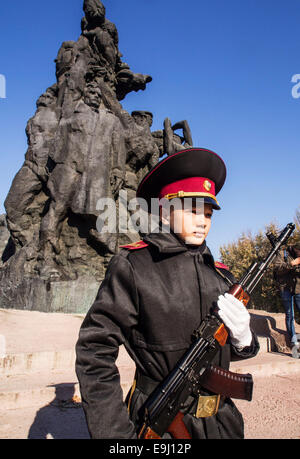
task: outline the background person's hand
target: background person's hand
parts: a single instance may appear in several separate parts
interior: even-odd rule
[[[300,265],[300,257],[299,257],[295,259],[290,262],[290,263],[292,266],[296,266]]]

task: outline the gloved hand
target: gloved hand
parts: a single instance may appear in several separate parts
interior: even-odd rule
[[[244,305],[231,294],[225,293],[225,295],[220,295],[218,299],[217,304],[219,308],[218,314],[228,329],[231,337],[231,343],[239,349],[241,349],[247,346],[250,346],[252,339],[252,335],[249,324],[250,324],[250,317],[249,313]]]

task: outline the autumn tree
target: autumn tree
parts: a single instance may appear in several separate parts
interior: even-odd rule
[[[272,248],[266,233],[270,232],[277,236],[280,232],[280,229],[276,223],[271,223],[265,227],[265,229],[260,231],[254,236],[250,233],[243,233],[236,242],[230,243],[221,247],[220,251],[222,262],[228,266],[237,280],[241,278],[246,271],[254,261],[260,261],[264,259]],[[284,312],[279,294],[278,287],[274,279],[272,265],[272,263],[260,282],[251,295],[251,302],[249,307],[255,309],[262,309],[271,312]],[[300,243],[300,207],[296,212],[294,220],[296,227],[294,234],[289,240],[289,244]]]
[[[295,242],[300,243],[300,206],[299,206],[296,211],[295,215],[294,222],[296,226],[295,239],[296,239]]]

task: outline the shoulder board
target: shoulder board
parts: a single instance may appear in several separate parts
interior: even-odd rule
[[[219,269],[224,269],[229,271],[229,267],[226,265],[220,262],[216,261],[215,263],[215,267]]]
[[[141,240],[141,241],[136,242],[126,245],[120,246],[120,248],[124,248],[130,250],[135,250],[147,247],[148,245],[148,244]]]

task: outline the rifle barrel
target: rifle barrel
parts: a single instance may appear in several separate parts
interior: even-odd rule
[[[265,271],[273,260],[277,254],[281,247],[289,238],[295,229],[295,225],[293,223],[289,223],[280,234],[275,244],[264,261],[260,264],[256,273],[250,281],[248,277],[246,283],[243,285],[248,294],[251,294],[263,276]]]

